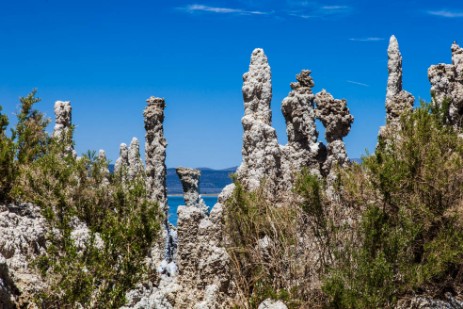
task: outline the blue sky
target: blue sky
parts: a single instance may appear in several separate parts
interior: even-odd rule
[[[243,104],[241,92],[242,74],[247,71],[252,50],[257,47],[264,48],[272,68],[273,90],[273,122],[281,144],[286,143],[285,127],[280,105],[297,73],[303,69],[310,69],[315,82],[315,93],[324,88],[338,98],[345,98],[355,119],[351,132],[345,140],[350,157],[355,158],[374,148],[378,130],[385,120],[384,102],[387,73],[387,47],[389,35],[396,34],[404,60],[404,88],[418,98],[429,100],[429,84],[426,71],[430,65],[450,61],[450,45],[454,40],[463,42],[463,3],[455,0],[385,1],[357,0],[307,1],[284,0],[190,1],[10,1],[0,0],[0,104],[11,119],[18,106],[18,97],[37,87],[42,101],[36,106],[52,118],[54,100],[71,100],[73,108],[73,120],[77,127],[75,136],[78,151],[105,149],[111,161],[116,161],[120,142],[129,143],[132,136],[137,136],[144,146],[143,112],[146,98],[152,95],[164,97],[167,101],[165,131],[168,144],[167,166],[181,166],[223,168],[241,163],[241,148]]]

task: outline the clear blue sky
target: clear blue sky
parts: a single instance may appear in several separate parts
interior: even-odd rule
[[[115,162],[120,142],[129,143],[132,136],[137,136],[144,146],[143,110],[150,95],[164,97],[167,103],[165,129],[168,146],[167,166],[180,166],[223,168],[241,163],[241,146],[243,105],[241,92],[242,74],[247,70],[252,49],[262,47],[268,55],[273,77],[273,117],[280,143],[286,143],[284,119],[280,111],[280,103],[290,90],[289,85],[301,69],[311,69],[317,93],[324,87],[337,98],[345,98],[356,120],[346,141],[349,156],[355,158],[374,148],[378,130],[385,117],[384,103],[387,74],[387,46],[389,35],[396,34],[404,60],[404,88],[419,98],[429,100],[429,85],[426,69],[432,64],[450,61],[450,46],[454,39],[463,43],[463,2],[454,0],[430,1],[379,0],[285,1],[261,0],[214,1],[203,0],[179,1],[57,1],[53,0],[15,1],[0,1],[0,103],[11,118],[18,105],[18,97],[37,87],[41,98],[38,108],[52,118],[54,100],[68,100],[72,102],[78,152],[82,153],[89,149],[105,149],[110,159]]]

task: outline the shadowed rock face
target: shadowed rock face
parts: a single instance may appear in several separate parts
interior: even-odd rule
[[[185,206],[191,206],[199,208],[206,214],[208,210],[204,202],[199,193],[199,189],[200,171],[196,169],[186,168],[181,167],[176,169],[177,174],[182,184],[184,194]]]
[[[431,66],[428,70],[428,78],[431,84],[431,91],[433,104],[440,107],[448,107],[448,112],[447,119],[450,124],[456,127],[463,127],[463,48],[462,48],[454,42],[451,47],[452,57],[452,64],[439,64]]]
[[[327,150],[327,159],[323,166],[324,174],[328,175],[335,164],[342,166],[348,162],[348,158],[343,139],[349,132],[354,119],[347,107],[347,102],[344,100],[335,99],[332,95],[324,90],[316,94],[315,100],[317,107],[317,115],[318,117],[325,127],[325,138],[328,143]]]
[[[409,93],[402,89],[402,58],[397,40],[395,36],[391,36],[388,49],[388,78],[386,96],[386,116],[387,124],[397,125],[401,114],[405,112],[413,110],[414,97]]]
[[[262,49],[255,49],[252,54],[251,61],[248,72],[243,75],[243,85],[242,89],[245,109],[245,115],[242,119],[243,131],[243,144],[242,151],[243,161],[237,172],[238,178],[248,190],[253,190],[257,188],[262,179],[267,179],[267,186],[270,191],[275,190],[276,186],[275,181],[279,176],[279,169],[281,157],[281,152],[277,140],[275,129],[271,125],[271,113],[270,104],[272,97],[271,74],[267,59]]]

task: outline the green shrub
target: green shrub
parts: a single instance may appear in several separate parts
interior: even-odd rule
[[[30,202],[40,207],[46,221],[48,230],[46,252],[38,256],[32,263],[48,284],[46,290],[35,296],[35,303],[42,308],[74,308],[82,306],[86,308],[117,308],[125,304],[125,293],[138,282],[155,275],[145,268],[144,259],[157,239],[162,218],[158,205],[147,198],[145,183],[143,177],[123,183],[121,177],[114,177],[106,172],[108,162],[96,157],[94,152],[89,152],[81,158],[75,158],[68,149],[73,145],[72,137],[73,128],[68,129],[65,136],[59,140],[51,139],[45,130],[48,123],[43,114],[33,108],[34,104],[40,101],[35,91],[20,100],[21,104],[17,126],[13,130],[10,138],[5,133],[9,120],[0,113],[0,200],[3,204],[9,200],[24,202]],[[88,237],[80,244],[75,243],[72,233],[80,221],[88,228]]]
[[[330,299],[333,307],[342,308],[357,308],[390,307],[400,297],[409,293],[426,290],[437,297],[442,296],[446,290],[457,291],[462,285],[461,277],[463,268],[463,233],[461,201],[463,189],[463,142],[453,128],[447,127],[443,121],[442,113],[433,111],[429,106],[424,104],[412,113],[404,115],[401,119],[401,130],[381,141],[374,155],[363,159],[362,167],[364,175],[359,183],[363,190],[351,192],[352,187],[344,186],[342,193],[352,196],[351,203],[365,209],[360,219],[360,226],[355,232],[353,247],[343,249],[336,264],[327,274],[324,283],[323,289]],[[366,202],[365,191],[370,195]]]

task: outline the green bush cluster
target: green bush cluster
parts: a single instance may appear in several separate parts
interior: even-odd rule
[[[79,158],[74,157],[68,148],[72,145],[72,128],[64,132],[65,136],[58,140],[49,137],[45,129],[49,121],[33,105],[39,101],[34,91],[22,100],[17,124],[9,136],[5,132],[9,120],[0,113],[0,202],[5,203],[11,201],[30,202],[40,207],[42,213],[46,219],[48,230],[46,252],[38,256],[32,263],[42,275],[47,284],[47,289],[35,297],[34,301],[40,308],[75,308],[81,306],[88,308],[117,308],[125,304],[125,293],[144,277],[156,275],[145,269],[144,260],[157,238],[160,229],[161,215],[157,204],[147,199],[144,177],[124,182],[121,175],[108,175],[106,171],[108,162],[95,156],[93,151]],[[84,223],[89,229],[88,237],[83,244],[76,244],[72,235],[75,225],[80,222]]]
[[[432,109],[429,105],[424,104],[413,112],[403,115],[400,121],[401,130],[397,131],[394,136],[388,136],[381,140],[374,155],[364,158],[362,164],[362,176],[357,186],[364,190],[350,192],[351,202],[361,207],[362,211],[352,247],[343,250],[344,256],[326,275],[323,288],[331,300],[332,307],[341,308],[354,308],[391,307],[400,297],[425,291],[434,297],[442,297],[445,292],[456,293],[462,287],[463,261],[463,212],[462,203],[463,181],[463,141],[455,130],[445,125],[441,112]],[[365,202],[365,193],[370,197]],[[342,192],[349,194],[348,189]]]

